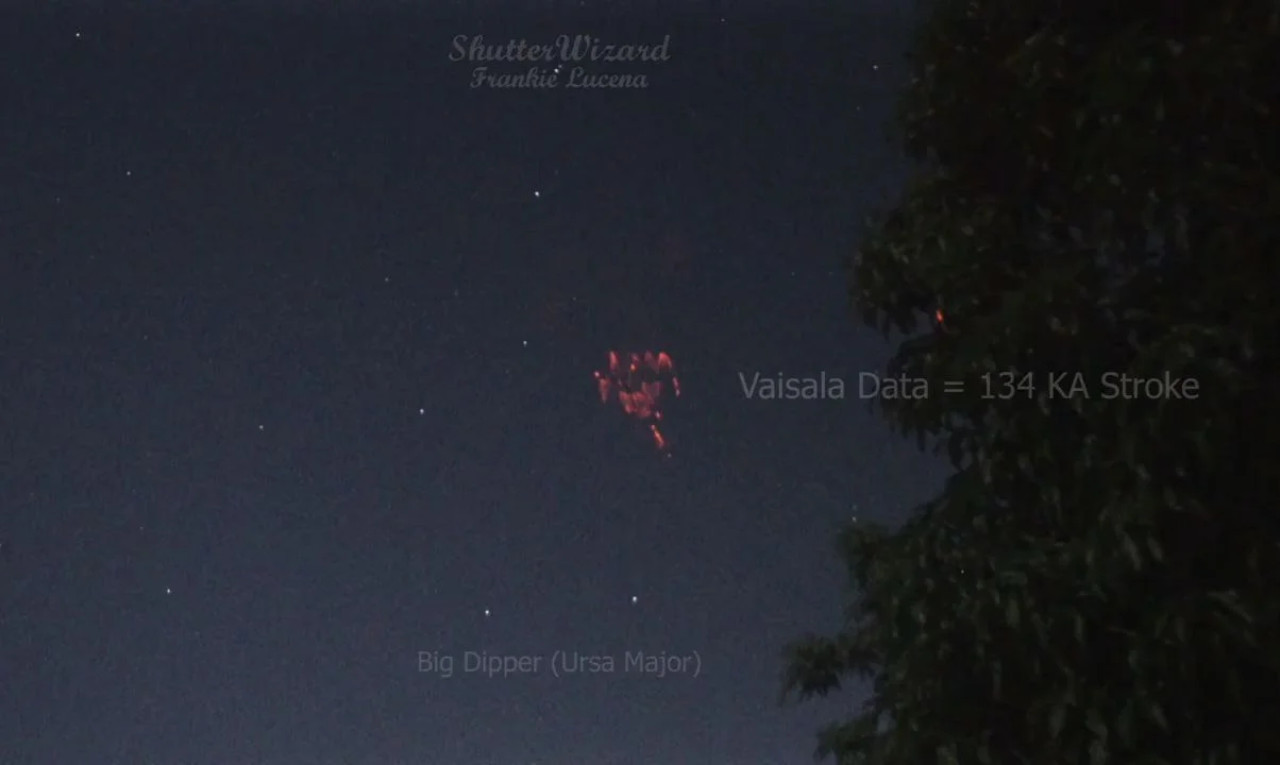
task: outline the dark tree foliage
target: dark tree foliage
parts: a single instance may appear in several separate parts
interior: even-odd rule
[[[855,593],[843,631],[833,638],[808,637],[789,648],[785,692],[825,695],[858,675],[872,682],[872,697],[856,718],[823,732],[819,754],[844,764],[1023,763],[1043,765],[1280,763],[1280,299],[1280,3],[1273,1],[936,0],[928,5],[912,53],[913,78],[900,108],[899,129],[919,170],[900,200],[872,228],[851,264],[851,297],[866,324],[908,334],[888,372],[929,379],[930,398],[884,402],[894,424],[949,453],[956,470],[943,491],[896,531],[853,526],[840,539]],[[1195,400],[1105,398],[1099,380],[1107,372],[1198,380]],[[1034,374],[1034,392],[984,398],[983,373],[999,395],[1001,373]],[[1092,396],[1050,397],[1048,373],[1082,374]],[[941,393],[942,380],[966,380],[964,395]],[[946,316],[942,328],[928,323],[939,306]]]

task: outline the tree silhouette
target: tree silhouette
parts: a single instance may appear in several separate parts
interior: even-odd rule
[[[865,324],[907,334],[888,371],[931,381],[930,397],[883,402],[894,425],[947,453],[956,469],[943,491],[895,531],[853,525],[839,539],[856,595],[840,635],[804,638],[788,648],[784,693],[827,695],[853,675],[873,681],[872,696],[858,716],[821,733],[819,753],[843,763],[910,765],[925,763],[1235,763],[1280,761],[1280,470],[1280,400],[1271,387],[1280,366],[1280,123],[1280,6],[1260,0],[1197,3],[938,0],[929,4],[911,53],[914,77],[900,106],[898,126],[918,173],[893,208],[874,222],[850,266],[852,299]],[[1145,384],[1134,397],[1104,385],[1120,376],[1196,380],[1195,396]],[[944,393],[943,380],[964,381],[964,393]]]

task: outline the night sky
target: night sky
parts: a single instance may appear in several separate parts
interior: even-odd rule
[[[804,632],[838,627],[846,582],[832,537],[854,515],[893,523],[938,489],[943,466],[894,432],[858,393],[858,372],[882,370],[892,345],[853,321],[841,268],[867,214],[887,206],[906,175],[885,128],[903,72],[908,15],[881,2],[859,5],[785,3],[728,13],[705,3],[651,6],[541,2],[524,14],[496,2],[427,15],[390,2],[289,14],[288,3],[191,3],[184,12],[45,2],[41,13],[0,12],[0,764],[9,765],[757,765],[811,762],[817,728],[862,702],[857,690],[825,703],[779,708],[781,647]],[[590,73],[644,74],[646,88],[471,88],[475,61],[450,61],[455,37],[480,35],[492,43],[592,33],[608,44],[669,44],[667,60],[577,63]],[[594,377],[612,351],[669,353],[682,392],[673,397],[668,372],[638,375],[664,384],[661,451],[643,421],[600,397]],[[773,377],[842,377],[841,400],[748,400],[739,375]],[[490,677],[466,669],[466,652],[541,659],[537,671]],[[636,654],[697,657],[691,670],[656,677],[627,663]],[[613,658],[613,672],[552,674],[564,654]],[[428,654],[455,657],[452,677],[429,667]],[[494,73],[522,74],[530,63],[494,62]]]

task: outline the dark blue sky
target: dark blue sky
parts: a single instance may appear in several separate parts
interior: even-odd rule
[[[868,212],[887,203],[903,174],[883,128],[902,77],[903,14],[878,7],[725,15],[710,12],[576,15],[552,2],[539,17],[488,6],[456,17],[377,13],[292,17],[257,12],[104,14],[86,3],[2,22],[0,153],[0,763],[571,765],[807,763],[819,725],[861,701],[857,693],[793,710],[776,706],[781,646],[802,632],[836,627],[844,582],[831,537],[853,511],[891,522],[935,490],[942,471],[854,396],[857,373],[881,369],[891,347],[850,318],[840,266]],[[670,61],[621,65],[648,78],[644,90],[469,89],[471,65],[447,60],[455,34],[540,40],[584,31],[622,44],[670,40]],[[640,423],[599,402],[592,377],[610,350],[665,350],[674,358],[684,394],[665,408],[669,456],[658,453]],[[843,376],[851,396],[841,401],[747,401],[738,375]],[[544,658],[540,674],[488,679],[462,672],[465,651]],[[624,670],[627,651],[699,656],[698,676],[649,677]],[[615,657],[615,673],[554,678],[547,667],[556,651]],[[423,650],[458,657],[453,678],[418,671]]]

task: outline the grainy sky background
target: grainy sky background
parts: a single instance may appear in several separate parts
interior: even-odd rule
[[[902,72],[906,13],[880,4],[764,4],[730,13],[720,4],[483,3],[410,13],[411,3],[348,4],[328,14],[300,2],[136,3],[129,7],[75,1],[0,16],[0,763],[244,765],[753,765],[809,762],[817,727],[861,702],[857,691],[825,704],[778,708],[780,648],[803,632],[837,627],[844,581],[831,538],[852,513],[892,522],[936,490],[942,472],[857,397],[857,373],[882,369],[891,347],[850,319],[840,267],[866,213],[889,202],[903,175],[884,128]],[[669,41],[669,61],[583,64],[590,72],[644,73],[645,89],[471,89],[472,63],[448,60],[455,35],[544,42],[584,32],[618,44]],[[683,395],[664,404],[666,453],[613,401],[602,405],[592,377],[610,351],[666,351],[674,359]],[[845,400],[748,401],[738,374],[843,377]],[[490,678],[464,671],[466,651],[542,658],[541,672]],[[656,677],[627,669],[627,652],[697,657],[696,671]],[[556,651],[614,658],[613,673],[551,675]],[[420,671],[422,651],[456,657],[454,676]]]

